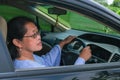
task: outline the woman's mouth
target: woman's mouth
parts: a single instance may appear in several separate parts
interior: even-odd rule
[[[40,42],[36,45],[42,46],[42,43]]]

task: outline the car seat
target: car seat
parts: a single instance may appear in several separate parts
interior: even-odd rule
[[[3,65],[2,67],[0,67],[0,72],[11,72],[14,71],[14,66],[13,66],[12,60],[10,56],[9,52],[6,44],[6,37],[7,37],[7,23],[6,20],[3,17],[0,16],[0,61],[2,61],[2,62],[0,62],[0,65]],[[3,61],[4,61],[4,64],[3,64]],[[3,67],[4,66],[4,67]]]
[[[7,24],[6,20],[2,17],[0,15],[0,29],[2,33],[4,39],[6,42],[7,32]]]

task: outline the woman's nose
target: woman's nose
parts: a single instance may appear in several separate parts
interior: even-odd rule
[[[38,39],[41,39],[41,35],[39,33],[37,36]]]

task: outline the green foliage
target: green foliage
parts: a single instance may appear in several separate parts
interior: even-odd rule
[[[114,0],[113,5],[113,6],[118,7],[120,7],[120,0]]]
[[[116,13],[120,15],[120,11],[119,9]]]
[[[101,4],[110,9],[116,13],[120,15],[120,0],[114,0],[113,4],[111,5],[106,5],[108,4],[104,1],[106,0],[93,0]]]
[[[105,0],[94,0],[94,1],[99,3],[105,6],[107,6],[108,5]]]
[[[107,7],[116,13],[118,13],[116,12],[120,10],[120,8],[119,7],[111,6],[107,6]]]
[[[109,6],[107,7],[116,13],[120,15],[120,8],[119,7]]]

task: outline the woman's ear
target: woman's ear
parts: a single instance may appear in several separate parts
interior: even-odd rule
[[[17,39],[13,39],[13,41],[12,41],[14,45],[20,48],[21,47],[22,47],[21,41]]]

